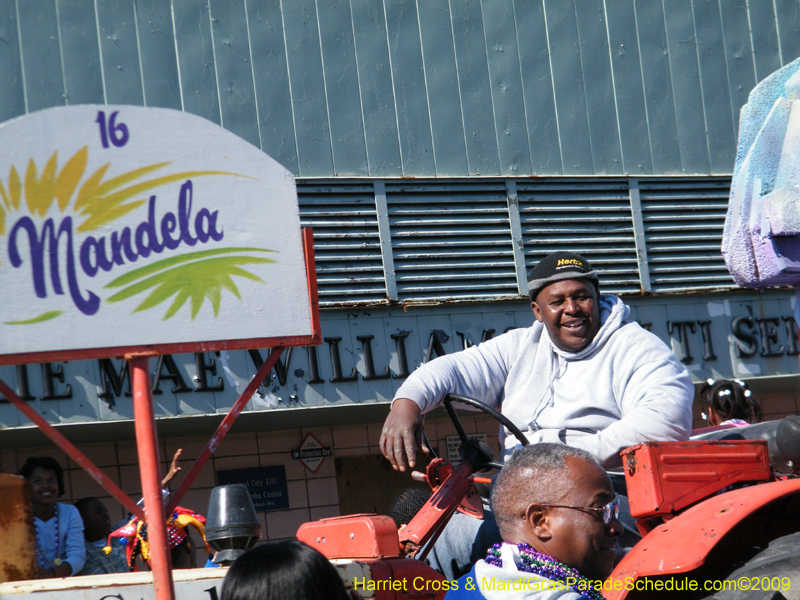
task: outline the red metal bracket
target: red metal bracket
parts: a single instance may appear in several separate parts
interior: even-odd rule
[[[470,479],[472,472],[472,466],[465,461],[450,471],[444,482],[440,485],[412,520],[402,529],[400,543],[411,541],[420,548],[429,542],[422,555],[415,558],[422,560],[432,546],[445,524],[456,509],[473,484]],[[428,480],[437,479],[433,472],[439,468],[434,464],[435,460],[428,465]]]
[[[310,345],[321,345],[322,339],[319,311],[318,289],[316,276],[315,263],[315,253],[313,239],[313,228],[303,228],[302,230],[305,255],[305,260],[312,320],[312,340]]]
[[[196,478],[202,468],[218,446],[238,416],[252,397],[258,387],[274,366],[284,348],[280,347],[272,349],[269,355],[249,384],[223,420],[198,456],[193,465],[171,498],[166,513],[170,515]]]

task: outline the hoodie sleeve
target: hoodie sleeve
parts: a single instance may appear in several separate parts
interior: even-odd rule
[[[423,414],[429,412],[440,405],[447,394],[454,393],[473,398],[499,410],[510,365],[509,354],[526,337],[528,329],[517,329],[455,354],[442,356],[421,366],[411,373],[395,395],[395,400],[399,398],[407,398],[419,405]]]
[[[620,406],[621,419],[593,435],[569,439],[567,443],[584,449],[592,453],[605,468],[611,468],[621,465],[620,452],[625,448],[647,441],[673,441],[688,440],[692,423],[692,405],[695,393],[694,386],[686,369],[664,343],[653,334],[640,330],[639,334],[628,343],[629,351],[621,354],[615,365],[613,380],[614,394]]]

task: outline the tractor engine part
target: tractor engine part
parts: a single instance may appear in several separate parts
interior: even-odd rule
[[[766,442],[762,440],[754,441],[740,441],[726,441],[648,442],[634,446],[623,451],[623,457],[631,514],[637,521],[641,534],[645,535],[657,524],[672,517],[678,512],[736,483],[766,481],[772,478]]]

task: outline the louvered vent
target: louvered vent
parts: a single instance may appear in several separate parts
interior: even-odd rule
[[[517,186],[526,263],[528,270],[546,255],[556,251],[570,251],[579,253],[589,260],[599,275],[601,291],[611,293],[636,293],[641,290],[628,185],[626,180],[603,179],[583,182],[569,181],[531,181],[517,180]]]
[[[330,306],[342,304],[386,302],[387,301],[373,188],[372,184],[327,184],[297,181],[301,226],[314,228],[314,242],[320,306]]]
[[[518,296],[505,186],[502,182],[481,181],[473,183],[411,183],[407,184],[387,183],[386,192],[399,300],[489,299]]]
[[[640,192],[652,292],[663,293],[735,287],[728,272],[721,254],[721,242],[728,201],[730,178],[704,178],[700,179],[639,180]]]

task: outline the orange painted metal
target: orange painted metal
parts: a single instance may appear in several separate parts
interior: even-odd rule
[[[470,478],[472,467],[468,462],[464,461],[451,471],[445,480],[434,492],[432,496],[402,531],[402,542],[410,541],[418,546],[422,547],[438,535],[463,498],[474,488]],[[429,481],[437,481],[436,473],[443,465],[442,459],[434,459],[427,467]]]
[[[98,468],[77,448],[30,406],[0,379],[0,393],[29,419],[73,460],[77,463],[100,485],[105,489],[129,511],[140,518],[145,517],[142,509],[124,492]]]
[[[720,441],[648,442],[628,448],[622,453],[630,505],[631,515],[636,519],[658,516],[671,515],[735,483],[767,481],[772,477],[770,468],[767,443],[760,441]]]
[[[366,514],[320,520],[302,525],[297,534],[298,539],[318,550],[330,559],[350,558],[368,564],[375,587],[365,593],[374,594],[375,600],[442,600],[450,585],[441,574],[433,570],[421,560],[422,554],[413,559],[406,558],[400,540],[413,542],[419,548],[427,542],[432,543],[463,498],[473,487],[470,477],[472,468],[466,461],[454,469],[445,460],[435,459],[436,465],[428,465],[427,479],[438,486],[429,500],[399,535],[393,520],[389,517]],[[439,486],[439,475],[446,478]]]
[[[711,497],[679,514],[669,521],[655,528],[639,542],[632,549],[616,567],[610,577],[611,581],[622,581],[676,574],[688,573],[703,566],[708,556],[723,539],[725,535],[733,530],[746,519],[772,502],[798,494],[800,490],[800,478],[750,486]],[[607,600],[621,600],[629,594],[626,590],[605,591]]]
[[[150,565],[153,572],[154,591],[156,600],[175,600],[175,595],[170,552],[168,546],[165,514],[161,486],[160,460],[148,369],[148,359],[156,355],[138,355],[125,355],[130,368],[130,378],[132,386],[135,427],[142,488],[145,506],[145,520],[147,527],[147,537],[150,548]]]
[[[399,542],[396,524],[390,517],[371,514],[360,514],[343,517],[329,518],[301,525],[296,538],[321,552],[328,559],[354,559],[369,566],[371,582],[365,590],[362,586],[360,591],[376,600],[442,600],[447,590],[446,579],[420,560],[409,559],[404,556]]]
[[[371,514],[359,514],[347,516],[323,519],[301,525],[297,533],[297,538],[329,558],[380,558],[401,556],[401,549],[398,538],[397,527],[393,519],[387,516]]]
[[[453,467],[451,463],[441,458],[437,458],[430,462],[425,473],[420,480],[429,484],[435,493],[453,471]],[[457,507],[457,511],[477,519],[483,519],[484,515],[484,511],[482,501],[479,493],[474,485],[469,485],[463,497]],[[474,483],[478,478],[471,476],[470,481]]]
[[[392,570],[387,561],[383,560],[376,560],[374,561],[365,561],[368,565],[370,569],[370,576],[372,581],[391,582],[393,579]],[[375,600],[396,600],[396,592],[391,589],[387,589],[389,585],[383,585],[374,591]],[[364,589],[364,593],[368,594],[371,592]]]

